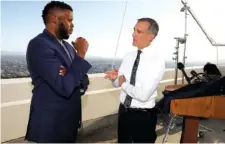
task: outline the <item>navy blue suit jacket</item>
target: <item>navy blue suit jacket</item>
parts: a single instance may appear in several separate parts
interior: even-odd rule
[[[30,141],[41,143],[48,142],[74,142],[76,135],[78,129],[81,121],[81,97],[84,93],[80,92],[81,87],[86,90],[88,86],[88,80],[87,73],[91,66],[87,61],[77,55],[75,51],[72,46],[68,43],[64,41],[64,44],[68,50],[72,59],[72,64],[70,61],[68,56],[63,47],[56,38],[51,35],[47,30],[42,31],[44,32],[34,38],[29,42],[26,55],[28,68],[34,87],[32,91],[33,95],[31,100],[30,113],[27,131],[25,138]],[[68,71],[64,77],[59,75],[60,66],[62,65],[68,69]]]

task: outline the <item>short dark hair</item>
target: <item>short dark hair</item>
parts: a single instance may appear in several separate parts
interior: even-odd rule
[[[148,27],[149,32],[155,35],[156,36],[157,36],[159,29],[159,25],[158,24],[154,19],[150,18],[142,18],[138,19],[138,22],[145,21],[143,22],[148,22],[149,24],[149,29]]]
[[[47,22],[47,16],[52,9],[58,8],[64,10],[68,10],[73,11],[72,7],[69,5],[63,2],[57,1],[52,1],[48,3],[47,4],[44,8],[42,12],[42,16],[44,24],[48,23]]]

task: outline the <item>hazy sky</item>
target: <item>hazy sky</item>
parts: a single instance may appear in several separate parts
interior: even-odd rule
[[[74,1],[64,1],[71,5],[74,10],[74,23],[75,25],[74,32],[68,41],[70,42],[79,36],[85,37],[88,41],[90,46],[89,48],[88,55],[107,57],[114,57],[115,52],[120,29],[122,22],[122,18],[126,2],[127,2],[127,8],[118,48],[117,57],[122,57],[126,52],[136,49],[132,47],[132,32],[137,19],[143,17],[151,17],[158,21],[160,28],[159,34],[151,46],[154,46],[160,48],[168,60],[172,60],[172,55],[176,42],[173,37],[182,37],[184,34],[184,13],[180,11],[182,5],[180,0],[130,0],[126,1],[114,0],[109,1],[97,0],[99,1],[86,0]],[[1,25],[2,35],[1,50],[6,51],[25,52],[28,44],[29,40],[44,30],[44,25],[41,16],[42,11],[45,5],[49,1],[1,1]],[[206,30],[215,41],[225,43],[225,22],[224,18],[225,10],[225,0],[189,0],[188,2],[191,7]],[[187,61],[206,60],[216,60],[216,48],[210,45],[210,44],[198,26],[190,15],[188,17],[188,33],[189,35],[187,41]],[[225,59],[225,47],[221,47],[219,50],[219,59]],[[183,45],[180,45],[180,51],[183,52]]]

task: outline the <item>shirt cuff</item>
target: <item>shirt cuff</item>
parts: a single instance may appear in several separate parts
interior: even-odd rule
[[[116,79],[111,81],[114,87],[118,87],[118,76]]]
[[[121,89],[126,93],[127,93],[127,89],[129,85],[129,83],[125,82],[123,82],[122,86],[121,84]]]

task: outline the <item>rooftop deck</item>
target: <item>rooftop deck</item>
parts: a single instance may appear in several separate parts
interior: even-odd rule
[[[114,117],[113,119],[115,120],[113,124],[106,126],[94,131],[93,132],[86,135],[82,135],[82,131],[78,137],[78,143],[117,143],[117,121]],[[200,121],[201,125],[205,126],[213,130],[215,132],[212,132],[202,128],[205,132],[205,136],[200,138],[199,139],[199,143],[225,143],[225,120],[221,120],[209,119],[208,120],[204,120]],[[179,143],[181,134],[181,127],[179,126],[170,130],[170,132],[168,136],[167,137],[167,142],[170,143]],[[162,143],[165,132],[165,126],[162,126],[162,120],[159,116],[157,127],[157,138],[156,143]],[[23,138],[21,138],[7,142],[8,143],[25,143],[28,141],[24,141]],[[176,123],[182,122],[178,119],[177,121],[176,119]]]
[[[211,132],[206,130],[205,132],[205,136],[201,138],[199,138],[199,142],[202,143],[225,143],[225,130],[224,132],[225,126],[225,120],[218,120],[211,119],[207,120],[203,120],[202,119],[201,124],[203,124],[209,128],[214,130],[214,132]],[[117,123],[114,123],[114,124],[107,127],[101,129],[91,134],[86,136],[80,137],[79,138],[78,142],[85,143],[116,143],[117,141]],[[167,138],[167,142],[170,143],[179,143],[181,134],[181,127],[175,127],[175,128],[171,130]],[[156,143],[162,143],[165,132],[165,126],[162,126],[161,121],[163,120],[161,119],[158,120],[157,129],[157,138]]]

